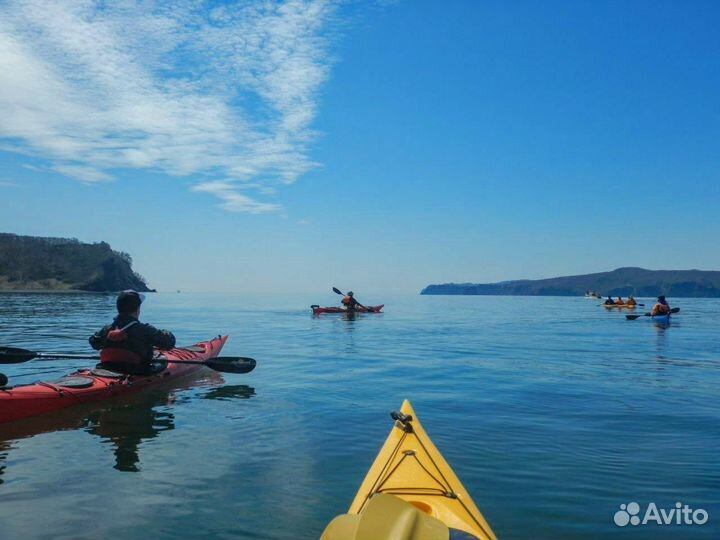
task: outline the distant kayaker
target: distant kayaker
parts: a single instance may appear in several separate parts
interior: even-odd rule
[[[604,305],[615,305],[615,302],[613,301],[611,296],[608,296],[604,303]]]
[[[651,311],[651,316],[662,315],[666,315],[670,313],[671,309],[664,295],[660,295],[657,299],[657,303],[653,307]]]
[[[164,350],[172,349],[176,342],[175,336],[167,330],[160,330],[151,325],[139,322],[140,309],[144,296],[133,290],[121,291],[116,302],[118,314],[112,323],[106,326],[89,338],[90,345],[96,350],[101,350],[101,362],[108,365],[112,364],[127,367],[129,371],[137,371],[141,372],[148,369],[153,358],[154,347]]]
[[[355,311],[356,307],[360,305],[358,301],[354,298],[354,294],[352,291],[348,291],[348,292],[341,301],[346,310],[351,311]]]
[[[625,303],[621,296],[618,296],[618,298],[615,302],[616,305],[624,305]]]
[[[626,303],[627,306],[635,306],[637,305],[637,301],[635,300],[634,296],[630,295]]]

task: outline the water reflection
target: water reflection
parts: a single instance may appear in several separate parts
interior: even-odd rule
[[[25,420],[20,423],[0,426],[0,485],[7,468],[7,459],[14,447],[12,442],[43,434],[61,431],[82,431],[98,437],[111,448],[115,458],[113,469],[125,472],[137,472],[141,470],[141,449],[144,443],[160,436],[163,432],[175,429],[175,414],[169,409],[179,403],[193,400],[185,396],[178,398],[178,392],[197,386],[221,384],[198,396],[200,399],[223,400],[249,399],[255,395],[255,388],[245,385],[223,385],[224,380],[219,373],[213,372],[195,385],[187,381],[184,386],[164,390],[160,389],[124,398],[118,402],[101,405],[88,405],[60,411]]]
[[[12,447],[11,443],[8,441],[0,441],[0,486],[4,481],[2,477],[7,466],[6,462],[9,451]]]
[[[662,333],[666,330],[671,326],[671,321],[666,322],[653,320],[653,325],[657,328],[659,333]]]
[[[247,385],[226,385],[215,388],[200,396],[201,399],[226,401],[238,399],[248,399],[255,395],[255,388]]]
[[[656,329],[656,340],[655,338],[656,357],[659,359],[664,359],[667,354],[668,345],[667,340],[667,335],[666,331],[669,326],[669,323],[659,323],[654,321],[653,323]]]
[[[126,472],[138,472],[140,459],[139,448],[142,442],[158,437],[162,432],[175,429],[174,414],[157,410],[156,407],[164,407],[172,404],[175,398],[173,392],[163,396],[158,396],[151,402],[143,404],[124,404],[93,412],[85,420],[85,431],[91,434],[99,436],[104,442],[112,444],[116,458],[114,468]]]
[[[344,320],[349,321],[353,321],[357,319],[358,315],[359,314],[355,311],[349,311],[347,312],[342,314],[343,321]],[[349,325],[350,328],[353,325]]]
[[[331,314],[332,315],[339,316],[342,320],[349,321],[353,321],[357,319],[361,318],[369,314],[359,311],[342,311],[344,312]],[[328,317],[328,314],[315,314],[315,313],[311,316],[315,319],[329,319],[332,317]],[[375,316],[382,315],[382,312],[370,314]]]

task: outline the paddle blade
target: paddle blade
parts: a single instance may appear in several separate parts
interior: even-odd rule
[[[338,289],[335,287],[333,287],[332,289],[336,294],[343,295],[344,297],[344,293],[343,293]]]
[[[255,369],[256,365],[256,359],[245,357],[216,357],[205,362],[205,365],[217,371],[228,373],[232,373],[241,374],[248,373]]]
[[[0,364],[9,364],[22,363],[31,360],[37,356],[37,353],[25,349],[6,347],[0,347]]]
[[[626,315],[626,319],[629,320],[635,320],[643,315]]]
[[[678,307],[671,309],[671,313],[678,313],[680,310],[680,308]]]

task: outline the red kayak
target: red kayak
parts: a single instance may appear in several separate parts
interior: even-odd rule
[[[178,364],[162,360],[179,360],[202,361],[217,357],[229,336],[218,336],[217,338],[188,347],[162,351],[154,365],[158,371],[149,375],[127,375],[100,368],[82,369],[54,381],[0,388],[0,424],[14,421],[77,405],[104,400],[135,393],[147,388],[185,377],[205,368],[200,364]]]
[[[322,307],[315,305],[311,306],[313,314],[332,313],[349,313],[345,308],[337,307]],[[377,313],[382,311],[384,304],[380,305],[374,306],[368,306],[365,308],[358,307],[351,312],[358,313]]]

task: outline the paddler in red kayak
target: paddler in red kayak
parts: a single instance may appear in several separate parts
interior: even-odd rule
[[[354,294],[352,291],[348,291],[348,292],[341,301],[343,305],[347,311],[355,311],[357,307],[361,304],[354,298]]]
[[[662,315],[666,315],[671,313],[671,309],[664,295],[662,295],[657,297],[657,303],[653,307],[651,311],[652,316]]]
[[[140,309],[144,296],[133,290],[127,290],[120,293],[116,303],[118,314],[112,323],[106,326],[89,338],[90,345],[96,350],[101,350],[101,362],[109,367],[133,373],[149,372],[155,347],[164,350],[172,349],[176,342],[175,336],[167,330],[160,330],[151,325],[139,322]]]

